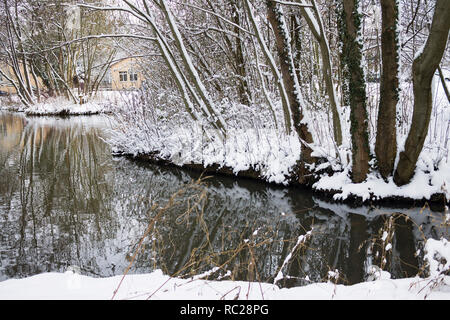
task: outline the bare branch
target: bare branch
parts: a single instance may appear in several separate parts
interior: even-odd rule
[[[92,39],[113,38],[132,38],[136,39],[153,41],[157,41],[157,39],[153,37],[144,36],[127,34],[102,34],[100,35],[91,35],[75,39],[68,41],[66,41],[56,46],[49,48],[37,51],[31,52],[21,52],[19,53],[28,54],[37,54],[50,51],[64,47],[74,43],[80,42]]]
[[[312,8],[313,6],[313,5],[301,2],[282,1],[280,1],[282,0],[271,0],[269,1],[274,2],[283,5],[287,5],[299,7],[304,8]]]
[[[248,30],[234,23],[221,15],[209,10],[193,5],[181,2],[176,2],[178,3],[185,6],[191,7],[210,14],[215,16],[229,24],[233,26],[250,35],[255,36],[255,34],[254,34]]]

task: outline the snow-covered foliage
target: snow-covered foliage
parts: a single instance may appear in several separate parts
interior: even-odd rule
[[[107,112],[107,109],[103,105],[91,102],[83,104],[79,104],[63,102],[59,101],[60,102],[54,102],[38,103],[29,107],[24,110],[25,114],[30,115],[85,115],[103,113]]]
[[[208,123],[194,122],[180,109],[156,105],[148,105],[144,95],[132,95],[126,102],[114,109],[113,129],[110,133],[109,141],[113,148],[113,152],[135,155],[146,154],[157,154],[159,158],[167,160],[180,166],[191,163],[207,166],[214,165],[230,168],[236,173],[250,169],[259,171],[265,181],[286,184],[291,173],[291,169],[299,159],[300,151],[300,142],[295,134],[286,135],[275,130],[269,114],[263,110],[256,111],[246,106],[232,103],[225,98],[218,107],[227,116],[226,120],[229,125],[226,138],[222,141]],[[156,99],[171,99],[167,93],[160,93]]]
[[[441,240],[429,239],[426,241],[425,250],[426,254],[424,259],[428,262],[430,277],[439,277],[450,274],[450,244],[448,240],[444,238],[440,239]]]

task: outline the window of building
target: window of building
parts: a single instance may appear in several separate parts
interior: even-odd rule
[[[119,74],[119,81],[124,82],[128,81],[127,79],[127,75],[128,75],[127,71],[120,71]]]
[[[136,72],[130,71],[130,81],[134,81],[133,82],[138,80],[138,74]]]

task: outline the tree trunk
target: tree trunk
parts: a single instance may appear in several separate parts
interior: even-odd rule
[[[301,155],[300,180],[306,172],[305,164],[311,164],[315,162],[312,156],[312,150],[309,145],[313,143],[312,135],[306,123],[303,122],[304,118],[301,93],[296,74],[290,45],[289,36],[284,16],[279,5],[269,0],[266,2],[268,10],[268,20],[272,27],[275,37],[282,77],[286,91],[288,95],[290,109],[292,116],[293,126],[302,142]]]
[[[33,79],[34,82],[36,86],[36,94],[37,102],[40,103],[41,97],[41,92],[39,80],[35,72],[34,66],[33,65],[30,59],[30,69]]]
[[[281,75],[278,70],[273,57],[270,51],[263,38],[263,36],[257,24],[256,19],[253,13],[249,0],[244,0],[244,4],[247,10],[250,20],[255,32],[258,42],[262,49],[265,57],[268,62],[273,75],[281,97],[284,121],[284,127],[288,136],[291,132],[291,115],[288,96],[287,91],[283,83]],[[267,37],[270,39],[270,36]]]
[[[235,23],[234,32],[237,36],[235,38],[235,52],[234,52],[236,67],[238,73],[239,79],[239,84],[238,89],[240,102],[245,105],[250,105],[250,99],[251,93],[248,84],[244,58],[243,48],[241,36],[241,32],[238,26],[241,24],[240,18],[241,16],[240,12],[239,3],[237,0],[231,0],[230,3],[232,11],[233,21]]]
[[[194,87],[196,88],[201,99],[210,115],[209,121],[212,121],[223,136],[226,137],[226,125],[224,120],[220,114],[215,109],[214,103],[210,97],[208,92],[195,67],[186,48],[171,11],[165,0],[161,0],[160,3],[163,13],[170,28],[176,44],[179,50],[180,56],[191,79],[192,79]]]
[[[342,22],[342,29],[340,33],[343,46],[342,58],[346,68],[346,79],[348,83],[351,125],[352,153],[352,181],[356,183],[362,182],[366,179],[369,168],[369,161],[370,153],[368,139],[368,123],[366,105],[366,95],[364,73],[361,63],[362,59],[362,44],[357,40],[361,22],[361,14],[358,12],[359,0],[344,0],[343,3],[341,24]]]
[[[400,154],[399,161],[394,176],[394,180],[397,185],[403,185],[409,183],[414,174],[417,160],[422,150],[428,130],[432,108],[432,79],[444,53],[449,33],[450,23],[450,11],[448,7],[448,0],[437,0],[434,14],[429,36],[421,54],[417,56],[413,63],[413,77],[414,109],[413,116],[410,130],[405,145],[404,150]]]
[[[438,71],[442,86],[446,95],[448,101],[450,104],[450,92],[447,86],[446,81],[441,68],[442,67],[438,66]]]
[[[307,23],[315,38],[319,44],[323,67],[323,74],[332,114],[333,124],[333,135],[337,145],[342,145],[342,134],[341,121],[339,113],[340,106],[339,105],[334,87],[334,82],[332,76],[332,67],[330,49],[321,17],[315,1],[312,1],[314,16],[309,12],[309,8],[302,8],[299,10]],[[315,21],[313,20],[315,15]]]
[[[393,173],[394,165],[397,151],[396,130],[396,116],[397,106],[399,99],[399,81],[398,77],[399,67],[398,42],[397,32],[398,14],[398,5],[397,1],[389,0],[381,0],[382,18],[382,31],[381,35],[382,57],[382,69],[380,95],[380,101],[378,114],[375,150],[379,170],[381,175],[385,179]]]

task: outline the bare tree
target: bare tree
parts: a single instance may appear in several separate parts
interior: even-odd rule
[[[312,0],[312,8],[304,7],[300,7],[300,11],[315,38],[319,43],[322,60],[323,76],[324,78],[329,99],[330,107],[333,118],[333,135],[337,145],[342,145],[342,129],[340,115],[340,109],[339,102],[336,95],[335,86],[332,73],[333,68],[332,66],[330,50],[325,28],[323,24],[321,15],[318,8],[315,0]]]
[[[282,80],[282,76],[278,69],[274,58],[271,53],[269,48],[264,39],[261,31],[257,23],[249,0],[244,0],[245,5],[248,13],[249,18],[252,24],[255,31],[258,42],[263,52],[265,57],[269,64],[270,69],[275,78],[275,82],[280,94],[283,109],[284,127],[288,135],[292,131],[291,111],[290,104],[289,100],[288,93]]]
[[[424,142],[427,135],[432,108],[432,90],[431,86],[434,75],[443,56],[448,38],[450,25],[450,11],[448,8],[448,1],[444,0],[437,0],[433,18],[429,35],[423,50],[418,54],[413,63],[414,105],[414,111],[410,130],[404,147],[404,151],[400,152],[399,161],[394,176],[394,180],[397,185],[403,185],[408,183],[414,175],[417,160],[423,148]]]
[[[275,3],[270,0],[266,1],[268,16],[268,20],[272,27],[275,37],[282,77],[288,96],[293,126],[299,137],[302,142],[301,159],[302,166],[300,169],[300,179],[304,179],[307,172],[304,164],[311,164],[315,161],[312,156],[312,149],[310,145],[313,144],[313,139],[312,134],[304,117],[304,104],[296,72],[290,45],[291,45],[288,31],[283,11],[279,4]]]
[[[14,87],[22,103],[27,106],[35,103],[35,98],[30,80],[29,61],[24,52],[24,39],[23,35],[24,27],[24,23],[23,10],[24,2],[17,0],[3,0],[0,10],[2,13],[2,23],[4,27],[1,33],[1,46],[5,64],[12,72],[10,75],[9,70],[0,70],[0,74]]]

